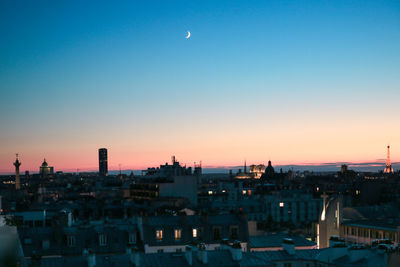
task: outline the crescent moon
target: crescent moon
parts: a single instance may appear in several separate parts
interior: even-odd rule
[[[191,32],[189,31],[187,31],[187,36],[184,38],[189,39],[191,35]]]

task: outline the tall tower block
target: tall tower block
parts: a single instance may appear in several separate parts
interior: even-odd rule
[[[108,174],[108,156],[107,149],[105,148],[101,148],[98,150],[99,156],[99,174],[102,176],[107,176]]]
[[[21,163],[18,158],[18,154],[16,154],[16,161],[13,163],[15,167],[15,182],[16,190],[19,190],[20,188],[20,181],[19,172],[19,168],[21,165]]]
[[[387,149],[387,156],[386,165],[384,171],[384,173],[394,173],[394,171],[391,164],[390,153],[390,147],[388,144]]]

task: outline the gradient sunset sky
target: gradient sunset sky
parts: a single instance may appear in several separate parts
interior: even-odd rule
[[[12,172],[15,153],[19,152],[23,170],[37,171],[44,157],[56,170],[97,169],[97,148],[109,148],[109,168],[141,169],[167,162],[173,154],[183,163],[192,164],[201,160],[205,166],[241,165],[244,159],[249,163],[299,164],[342,161],[361,162],[386,158],[386,144],[392,145],[392,161],[400,161],[400,1],[207,1],[51,1],[0,1],[0,173]],[[192,34],[191,39],[184,39],[188,29]]]

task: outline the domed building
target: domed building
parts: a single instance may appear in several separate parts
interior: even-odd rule
[[[42,178],[46,177],[50,175],[53,175],[54,171],[54,169],[51,165],[50,167],[46,161],[46,160],[45,158],[41,166],[40,167],[40,172],[39,170],[40,175]]]
[[[270,160],[268,161],[268,165],[265,171],[265,174],[270,177],[271,176],[273,176],[275,172],[273,166],[272,168],[272,164]]]
[[[261,179],[261,180],[265,181],[266,180],[273,179],[275,176],[275,172],[273,166],[272,168],[272,164],[271,161],[268,161],[268,166],[266,168],[264,173],[262,174]]]

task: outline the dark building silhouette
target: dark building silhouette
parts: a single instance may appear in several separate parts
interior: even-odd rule
[[[108,174],[108,158],[107,149],[105,148],[100,148],[99,151],[99,174],[103,176],[107,176]]]
[[[15,179],[15,186],[16,190],[19,190],[20,188],[20,181],[19,172],[19,168],[21,165],[21,163],[18,158],[18,154],[16,154],[16,161],[13,163],[15,167],[15,174],[16,172]]]
[[[386,165],[384,171],[384,173],[391,174],[395,173],[394,172],[391,162],[390,157],[390,146],[387,146],[387,156]]]
[[[274,168],[272,166],[271,161],[268,161],[268,165],[265,171],[265,172],[267,175],[268,176],[273,176],[275,173]]]

